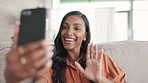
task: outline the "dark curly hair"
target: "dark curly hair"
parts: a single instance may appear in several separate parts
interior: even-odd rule
[[[62,43],[61,36],[62,26],[65,21],[67,18],[68,17],[74,15],[79,15],[83,21],[84,21],[87,35],[86,37],[86,41],[84,41],[82,42],[80,51],[81,53],[79,54],[82,54],[82,58],[80,62],[81,65],[84,69],[86,66],[86,54],[87,46],[90,42],[91,35],[90,33],[90,29],[89,22],[86,16],[79,11],[72,11],[68,13],[67,13],[63,18],[61,22],[59,31],[55,39],[54,44],[55,42],[55,47],[56,53],[53,57],[52,60],[53,58],[53,63],[52,67],[53,69],[53,73],[52,77],[53,83],[65,83],[64,77],[66,69],[66,65],[65,60],[67,56],[67,52]]]

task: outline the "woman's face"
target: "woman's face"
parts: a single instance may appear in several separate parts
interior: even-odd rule
[[[84,39],[85,42],[86,38],[86,37],[85,23],[84,22],[79,15],[71,15],[73,16],[69,16],[65,21],[62,26],[61,37],[62,42],[65,49],[68,50],[80,50],[81,44]]]

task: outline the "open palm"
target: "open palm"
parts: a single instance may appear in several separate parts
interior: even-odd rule
[[[84,76],[90,80],[95,81],[93,82],[97,82],[97,80],[99,80],[102,75],[102,58],[101,58],[103,54],[103,52],[102,51],[98,51],[97,47],[95,46],[97,45],[89,44],[87,48],[86,59],[86,67],[87,68],[83,69],[80,64],[76,62],[76,64],[78,68],[84,75]]]

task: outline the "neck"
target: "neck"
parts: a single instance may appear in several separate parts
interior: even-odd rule
[[[80,58],[79,54],[81,53],[77,52],[68,52],[68,57],[67,58],[70,62],[74,63],[77,59],[78,61],[79,56]]]
[[[78,59],[80,56],[80,47],[76,47],[78,48],[71,49],[67,49],[68,56],[67,59],[71,62],[75,62],[77,59],[78,61]]]

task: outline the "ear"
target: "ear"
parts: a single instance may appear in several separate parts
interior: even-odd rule
[[[87,37],[87,31],[84,36],[83,41],[86,41]]]

